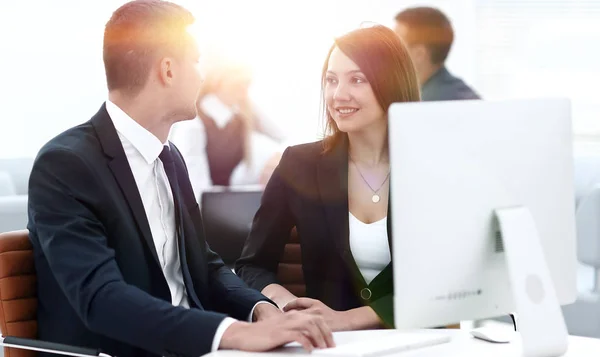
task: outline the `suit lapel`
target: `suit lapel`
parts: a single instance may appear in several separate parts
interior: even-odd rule
[[[108,165],[114,176],[130,208],[138,228],[142,235],[144,240],[156,263],[160,265],[149,225],[140,195],[128,161],[115,128],[106,110],[105,104],[103,104],[99,111],[91,120],[99,139],[100,143],[105,154],[109,159]]]
[[[188,297],[198,308],[203,309],[203,305],[200,300],[196,292],[194,281],[192,278],[190,270],[189,254],[187,250],[187,245],[191,248],[193,244],[198,242],[192,242],[190,241],[196,239],[196,237],[191,220],[186,209],[179,202],[179,214],[181,222],[178,231],[177,238],[179,250],[181,269],[188,296]],[[203,271],[197,275],[201,282],[201,286],[206,286],[204,271]],[[198,291],[204,291],[207,289],[201,289]]]
[[[350,249],[349,238],[349,216],[348,193],[348,144],[346,139],[335,146],[333,150],[321,156],[318,163],[317,170],[317,179],[320,198],[325,211],[325,215],[330,235],[334,241],[336,246],[336,251],[341,257],[353,274],[363,280]]]

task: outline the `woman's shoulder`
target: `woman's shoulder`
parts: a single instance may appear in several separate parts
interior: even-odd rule
[[[280,160],[280,165],[286,166],[286,168],[304,169],[316,165],[323,152],[323,141],[316,141],[314,142],[306,143],[290,146],[285,149]]]
[[[280,179],[281,178],[286,185],[296,190],[300,190],[308,195],[309,188],[315,186],[316,182],[317,168],[320,156],[322,156],[323,148],[321,140],[316,142],[306,143],[298,145],[288,146],[285,150],[275,171]]]
[[[323,140],[301,144],[290,146],[285,150],[291,155],[298,158],[302,158],[308,160],[314,160],[318,159],[321,155],[323,151]]]

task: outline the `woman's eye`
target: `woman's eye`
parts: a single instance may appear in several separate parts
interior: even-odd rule
[[[365,83],[366,81],[366,80],[360,77],[353,77],[352,82],[356,84]]]
[[[326,80],[327,83],[330,84],[335,84],[337,83],[337,79],[336,79],[332,77],[327,77]]]

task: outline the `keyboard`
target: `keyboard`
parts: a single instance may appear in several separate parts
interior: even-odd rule
[[[354,341],[340,344],[338,343],[336,347],[324,349],[316,349],[312,351],[312,355],[333,356],[362,357],[372,357],[385,356],[399,352],[408,351],[450,342],[451,337],[447,335],[428,333],[420,333],[398,332],[372,338],[367,338],[360,341]]]

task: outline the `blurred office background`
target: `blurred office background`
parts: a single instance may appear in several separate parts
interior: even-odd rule
[[[253,69],[254,78],[251,94],[266,115],[279,125],[289,143],[315,140],[321,133],[319,103],[320,69],[333,37],[358,26],[364,21],[393,26],[395,14],[406,7],[420,5],[436,6],[448,15],[454,25],[455,39],[447,64],[451,72],[462,78],[486,99],[547,96],[567,96],[573,100],[574,133],[579,142],[600,142],[600,101],[595,98],[597,84],[600,80],[600,0],[439,0],[431,1],[387,0],[331,0],[315,2],[299,2],[264,0],[178,0],[177,2],[192,10],[197,18],[196,34],[206,50],[234,58]],[[64,129],[87,120],[106,98],[102,58],[103,26],[115,8],[126,1],[120,0],[86,1],[65,0],[39,1],[0,3],[0,67],[4,71],[0,86],[0,157],[34,156],[42,144]]]
[[[415,6],[434,6],[447,14],[454,26],[455,40],[447,62],[448,69],[469,84],[486,100],[555,96],[571,98],[573,106],[573,131],[576,153],[576,201],[596,193],[600,202],[600,163],[600,104],[596,92],[600,77],[600,0],[370,0],[277,1],[273,0],[173,0],[193,11],[197,19],[194,31],[209,61],[226,57],[250,69],[254,77],[249,93],[261,110],[282,132],[284,145],[317,140],[322,136],[322,118],[320,114],[320,74],[324,59],[335,36],[370,22],[393,26],[395,15],[404,8]],[[84,1],[66,0],[0,1],[0,196],[0,211],[0,230],[23,229],[26,222],[26,202],[28,165],[44,143],[63,130],[88,120],[106,99],[102,49],[103,27],[114,9],[127,1],[121,0]],[[590,249],[579,247],[590,254],[583,257],[580,272],[581,309],[569,312],[569,332],[600,337],[600,280],[597,272],[600,267],[600,228],[596,228],[600,212],[599,207],[577,229],[587,234]],[[2,185],[10,179],[12,188],[5,190]]]

